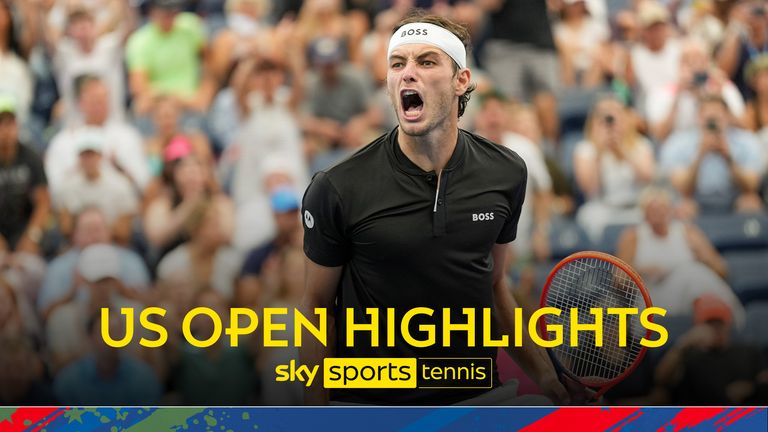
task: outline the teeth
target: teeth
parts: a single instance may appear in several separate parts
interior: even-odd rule
[[[406,96],[417,95],[417,92],[412,90],[407,90],[403,92],[403,95]]]

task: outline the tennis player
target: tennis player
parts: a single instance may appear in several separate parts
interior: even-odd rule
[[[481,339],[470,348],[465,332],[454,333],[449,347],[442,346],[440,321],[442,308],[451,308],[453,322],[466,322],[462,308],[477,308],[476,335],[482,335],[481,308],[493,308],[498,332],[513,335],[513,308],[517,307],[503,273],[507,244],[515,239],[527,178],[526,166],[520,157],[512,151],[457,127],[474,87],[467,64],[468,33],[465,28],[442,17],[419,14],[403,20],[391,38],[388,49],[387,90],[400,125],[330,169],[316,174],[303,199],[304,249],[307,259],[307,288],[303,305],[305,312],[321,306],[335,312],[335,342],[327,348],[319,344],[305,345],[300,352],[303,365],[321,365],[324,357],[437,357],[494,358],[493,385],[500,387],[495,365],[496,348],[484,348]],[[418,404],[441,405],[465,402],[517,404],[514,399],[481,398],[486,389],[346,389],[326,392],[321,375],[306,393],[307,404],[344,403],[367,404]],[[366,334],[356,335],[353,348],[346,345],[346,315],[339,311],[355,308],[355,323],[370,323],[365,308],[379,308],[383,319],[385,308],[395,308],[397,320],[393,328],[399,329],[403,313],[415,307],[427,307],[438,311],[433,317],[421,316],[411,321],[410,334],[419,335],[420,324],[437,324],[438,343],[428,348],[414,348],[398,336],[393,347],[373,347]],[[511,349],[509,353],[555,403],[568,403],[570,395],[560,382],[545,351],[531,342],[522,348]],[[386,319],[380,321],[383,336]]]

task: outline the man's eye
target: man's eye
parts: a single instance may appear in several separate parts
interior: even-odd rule
[[[403,63],[401,62],[396,62],[391,65],[392,68],[399,68],[403,66]]]
[[[424,60],[423,62],[422,60],[422,65],[427,66],[432,66],[436,64],[433,61],[429,60]]]

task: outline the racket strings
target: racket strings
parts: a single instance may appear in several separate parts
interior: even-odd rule
[[[644,330],[640,323],[639,314],[627,316],[626,329],[626,347],[619,347],[619,316],[606,314],[608,308],[637,308],[640,313],[646,306],[640,290],[632,279],[619,267],[607,261],[594,258],[581,258],[568,263],[557,272],[551,281],[545,305],[562,310],[561,316],[546,315],[546,323],[560,325],[563,329],[564,343],[554,349],[554,353],[561,365],[578,377],[597,383],[611,380],[619,376],[633,364],[642,351],[642,347],[639,343],[644,334]],[[595,336],[593,331],[578,331],[578,347],[570,347],[571,308],[578,308],[578,322],[582,324],[594,322],[594,315],[590,314],[590,308],[603,308],[603,342],[601,347],[596,346]]]

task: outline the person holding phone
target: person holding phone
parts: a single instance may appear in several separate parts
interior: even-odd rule
[[[577,212],[577,220],[595,242],[600,240],[604,228],[609,224],[638,222],[642,217],[638,204],[639,191],[652,180],[655,172],[655,164],[652,146],[637,130],[634,117],[619,99],[611,95],[607,95],[598,99],[593,108],[585,130],[585,140],[579,143],[574,150],[574,173],[577,185],[583,194],[586,202]]]
[[[711,48],[705,41],[695,38],[688,38],[683,43],[678,84],[659,87],[649,93],[647,106],[648,110],[647,115],[651,134],[656,140],[663,141],[674,132],[696,127],[698,98],[707,93],[715,93],[721,95],[726,102],[729,114],[735,119],[741,119],[745,111],[745,102],[737,87],[711,60]]]
[[[727,105],[720,95],[706,95],[699,101],[699,125],[697,129],[673,134],[664,145],[661,155],[662,170],[683,198],[682,216],[692,216],[698,213],[721,213],[735,210],[744,211],[759,210],[761,205],[757,194],[761,172],[763,168],[762,156],[756,136],[750,132],[732,127],[728,117]]]

